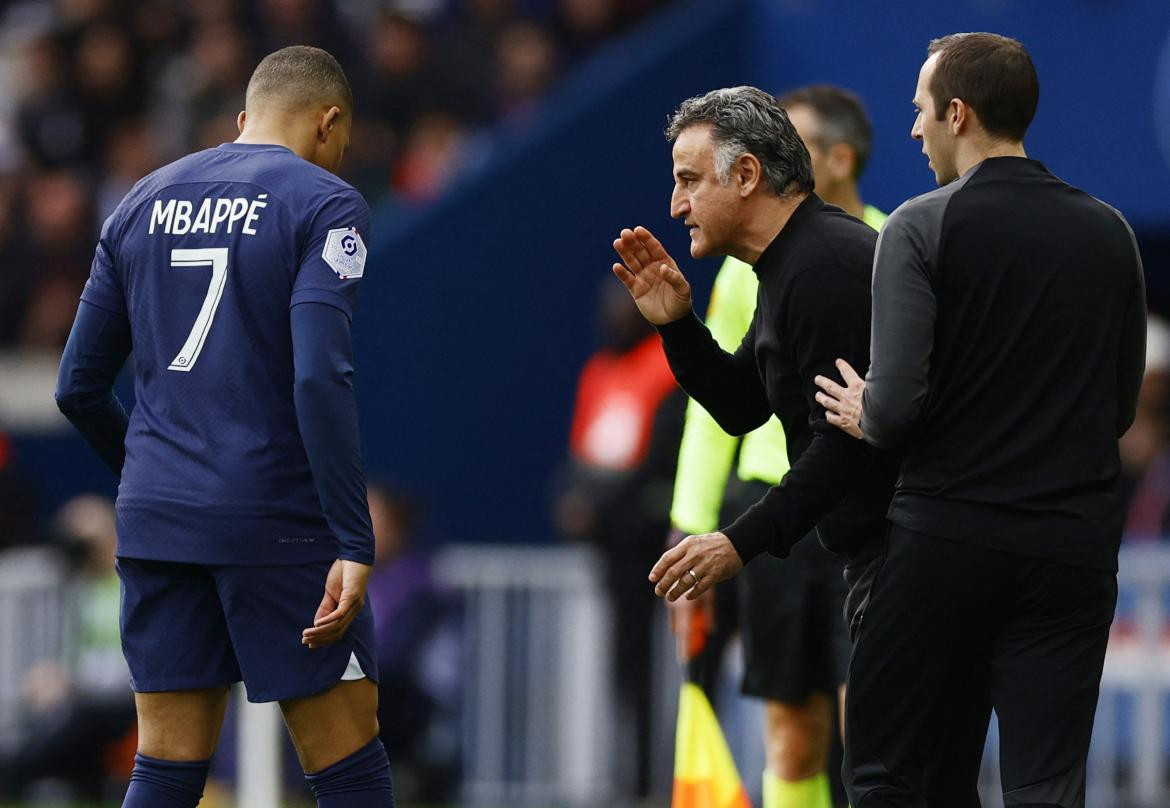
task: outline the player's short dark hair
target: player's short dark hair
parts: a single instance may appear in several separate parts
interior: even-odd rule
[[[974,109],[984,129],[991,135],[1014,141],[1021,141],[1036,112],[1039,96],[1039,82],[1033,62],[1022,43],[996,33],[956,33],[933,40],[928,47],[928,56],[939,54],[930,88],[938,120],[943,120],[951,99],[959,98]]]
[[[248,108],[261,99],[276,99],[293,108],[320,105],[337,105],[345,115],[353,112],[353,96],[347,77],[337,60],[327,51],[311,46],[289,46],[267,55],[255,69],[248,84],[245,103]]]
[[[855,93],[837,86],[826,84],[816,84],[790,90],[778,98],[779,104],[786,109],[798,106],[807,107],[816,117],[819,128],[816,139],[820,148],[827,149],[838,143],[844,143],[851,147],[854,153],[853,179],[859,179],[867,164],[872,149],[872,126],[863,103]]]
[[[728,182],[731,166],[743,153],[750,153],[758,159],[770,187],[779,196],[812,192],[814,184],[810,155],[784,110],[772,95],[754,87],[741,86],[716,90],[685,100],[670,118],[665,134],[672,142],[687,128],[697,125],[710,125],[712,138],[715,144],[715,169],[720,182]]]

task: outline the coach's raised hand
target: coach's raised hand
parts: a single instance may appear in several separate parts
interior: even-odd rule
[[[614,263],[613,272],[626,286],[643,316],[654,325],[662,325],[685,317],[692,309],[691,287],[688,282],[659,241],[645,228],[640,226],[632,230],[623,229],[613,245],[624,263]]]

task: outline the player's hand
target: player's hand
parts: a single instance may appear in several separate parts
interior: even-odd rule
[[[613,272],[627,288],[643,316],[654,325],[662,325],[685,317],[692,309],[691,288],[675,262],[648,229],[639,226],[633,230],[623,229],[613,245],[624,263],[614,263]]]
[[[842,387],[831,379],[820,375],[815,376],[814,381],[822,391],[816,394],[816,399],[826,410],[826,419],[830,424],[839,428],[855,438],[863,438],[860,422],[862,407],[862,398],[866,383],[844,359],[836,359],[836,365],[847,386]]]
[[[317,610],[312,626],[305,629],[302,635],[302,644],[315,648],[333,643],[342,637],[365,603],[367,587],[372,567],[361,563],[339,559],[332,564],[327,577],[324,596]]]
[[[730,540],[725,534],[717,532],[690,536],[664,553],[650,572],[649,579],[655,585],[655,594],[673,604],[685,593],[689,600],[695,600],[717,583],[732,577],[742,569],[743,563]]]

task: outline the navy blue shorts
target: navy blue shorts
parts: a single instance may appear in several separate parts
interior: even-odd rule
[[[304,697],[327,690],[343,679],[377,678],[371,609],[368,600],[341,639],[331,645],[310,649],[300,643],[303,630],[311,625],[322,596],[331,561],[285,566],[223,566],[121,558],[116,561],[122,584],[121,621],[122,645],[135,693],[211,688],[244,681],[249,701],[265,702]]]

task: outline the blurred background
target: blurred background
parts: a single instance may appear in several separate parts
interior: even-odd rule
[[[1041,80],[1041,102],[1026,146],[1054,172],[1123,211],[1143,249],[1152,312],[1170,314],[1170,9],[1164,0],[965,0],[882,4],[824,0],[11,0],[0,3],[0,804],[117,804],[134,749],[133,707],[118,644],[112,501],[117,483],[56,412],[52,399],[56,370],[102,221],[137,179],[182,154],[233,139],[247,79],[260,56],[287,44],[315,44],[337,55],[354,85],[358,115],[343,173],[372,203],[375,234],[355,326],[358,398],[379,554],[371,595],[378,613],[384,732],[402,805],[668,805],[678,673],[663,614],[642,581],[665,536],[683,402],[668,378],[627,409],[592,410],[591,379],[607,368],[652,375],[656,366],[639,366],[648,335],[609,272],[612,240],[622,226],[647,225],[680,257],[687,234],[667,216],[671,163],[662,127],[679,100],[721,86],[750,83],[776,93],[815,81],[842,84],[864,99],[873,123],[874,149],[860,187],[865,201],[888,211],[934,182],[910,133],[913,87],[930,38],[958,31],[989,30],[1020,38],[1032,52]],[[1170,806],[1170,455],[1170,329],[1154,318],[1139,419],[1122,444],[1128,521],[1119,605],[1090,766],[1090,806]],[[233,709],[205,805],[309,804],[271,712]],[[758,708],[729,692],[718,703],[749,791],[763,769]],[[715,263],[689,268],[703,307]],[[993,742],[984,772],[989,796],[996,792]],[[133,400],[125,371],[119,394]]]

